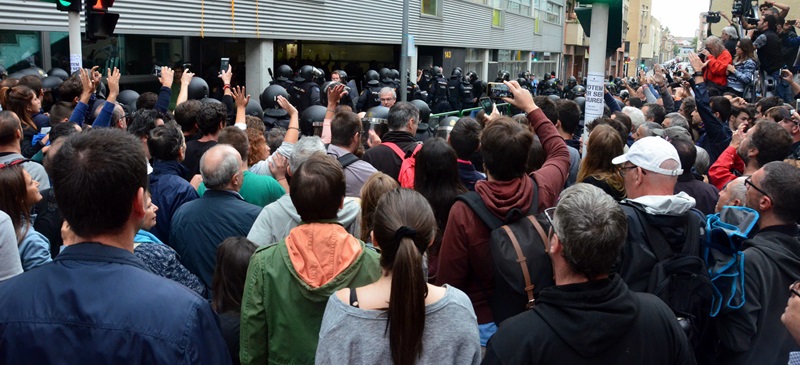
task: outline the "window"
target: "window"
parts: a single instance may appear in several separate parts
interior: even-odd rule
[[[41,33],[32,31],[0,30],[0,65],[4,66],[9,74],[31,67],[44,67],[42,63],[41,40]]]
[[[561,16],[563,12],[563,6],[551,2],[547,2],[546,9],[546,14],[545,21],[561,25]]]
[[[441,0],[421,0],[421,14],[426,15],[437,17],[440,15],[439,12],[440,8]]]
[[[501,10],[497,9],[493,9],[492,12],[492,27],[501,28],[505,27],[504,26],[504,12]]]

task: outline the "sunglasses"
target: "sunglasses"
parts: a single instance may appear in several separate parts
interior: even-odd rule
[[[30,161],[30,159],[17,159],[5,164],[0,164],[0,169],[7,168],[5,167],[10,167],[24,163]]]

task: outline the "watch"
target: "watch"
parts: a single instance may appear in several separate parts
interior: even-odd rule
[[[692,74],[692,77],[701,77],[703,76],[703,72],[701,71],[697,71]]]

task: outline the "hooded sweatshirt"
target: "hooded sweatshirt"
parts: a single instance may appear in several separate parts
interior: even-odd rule
[[[787,364],[790,351],[799,351],[799,347],[780,320],[790,295],[789,286],[795,281],[800,270],[800,242],[796,238],[798,229],[796,225],[767,227],[761,230],[754,238],[743,243],[744,253],[745,290],[746,301],[740,309],[728,309],[718,317],[717,330],[721,346],[718,352],[718,364]]]
[[[484,364],[610,364],[689,365],[695,363],[689,343],[679,326],[671,310],[658,298],[649,294],[631,292],[620,277],[614,274],[608,278],[590,282],[553,287],[543,290],[533,310],[525,312],[504,322],[488,344]]]
[[[290,230],[299,225],[302,220],[292,202],[288,192],[276,201],[264,207],[256,219],[249,232],[247,238],[258,246],[264,246],[276,243],[282,240],[289,235]],[[358,199],[350,198],[345,198],[343,208],[338,211],[337,216],[337,221],[351,234],[355,236],[360,235],[360,215],[361,209]]]
[[[377,281],[381,274],[379,261],[380,257],[375,251],[366,249],[364,243],[354,238],[338,223],[320,222],[300,225],[291,230],[287,238],[277,244],[258,249],[251,259],[246,278],[241,313],[240,359],[242,364],[313,364],[323,315],[329,297],[339,289],[364,286]]]

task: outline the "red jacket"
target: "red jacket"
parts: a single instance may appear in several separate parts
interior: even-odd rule
[[[708,174],[709,182],[721,191],[729,181],[734,180],[737,176],[732,171],[744,172],[744,162],[738,154],[735,148],[729,145],[723,152],[709,169]]]
[[[723,87],[727,85],[727,66],[732,63],[732,58],[730,54],[727,50],[724,50],[717,58],[712,55],[707,56],[708,64],[703,71],[703,76],[706,81],[711,81],[718,85]]]
[[[449,284],[463,291],[470,297],[480,325],[493,322],[492,314],[488,302],[494,284],[492,256],[488,245],[490,231],[464,202],[457,201],[451,209],[443,237],[439,257],[439,265],[435,285]],[[558,197],[564,186],[570,167],[568,149],[553,124],[544,115],[542,111],[538,109],[528,115],[528,119],[539,137],[546,155],[546,161],[540,169],[530,174],[536,182],[539,188],[538,211],[554,206]],[[475,189],[489,209],[499,218],[504,219],[507,212],[514,208],[526,211],[530,208],[533,191],[532,181],[527,175],[510,181],[480,181],[476,183]]]

